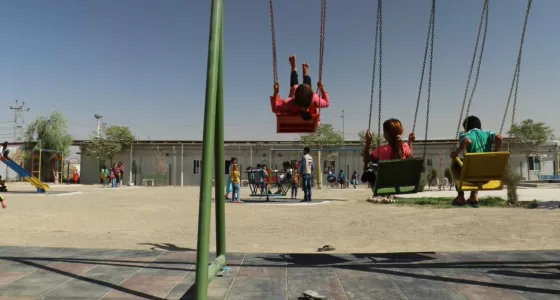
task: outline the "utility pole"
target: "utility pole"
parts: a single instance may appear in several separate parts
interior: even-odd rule
[[[23,133],[25,122],[24,116],[24,112],[28,111],[31,109],[25,107],[25,101],[22,101],[20,105],[19,100],[15,100],[15,104],[14,106],[10,106],[10,109],[14,111],[14,138],[18,141],[24,140],[23,139]],[[17,130],[19,127],[19,135],[18,137]]]
[[[94,116],[97,121],[97,129],[96,131],[97,137],[100,137],[100,130],[101,124],[101,120],[103,117],[103,116],[99,114],[95,114]]]
[[[342,131],[343,141],[345,141],[345,113],[343,109],[342,112],[342,116],[341,114],[342,122]]]

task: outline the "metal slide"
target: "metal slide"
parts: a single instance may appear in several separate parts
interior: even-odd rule
[[[43,193],[50,189],[50,187],[46,184],[40,181],[40,180],[24,169],[16,163],[10,159],[6,159],[0,156],[0,160],[5,163],[8,167],[14,171],[32,185],[37,188],[37,192],[42,193]]]

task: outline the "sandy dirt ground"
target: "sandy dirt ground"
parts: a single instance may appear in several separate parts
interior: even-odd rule
[[[315,190],[314,199],[331,201],[314,205],[296,204],[227,204],[227,247],[230,252],[315,252],[317,248],[326,244],[333,245],[340,252],[350,253],[416,251],[442,251],[560,249],[560,210],[496,208],[479,208],[435,209],[373,204],[364,201],[371,193],[365,189],[336,190],[326,189],[319,191]],[[185,249],[196,249],[198,209],[198,188],[190,187],[145,188],[127,187],[113,189],[96,186],[56,186],[46,195],[34,194],[31,187],[21,184],[10,184],[11,193],[5,194],[9,207],[0,212],[0,245],[73,247],[88,248],[163,249],[157,245],[169,244]],[[211,249],[215,249],[215,234],[211,233]],[[242,189],[242,196],[248,194],[248,189]]]

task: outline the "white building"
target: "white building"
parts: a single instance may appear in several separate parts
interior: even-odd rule
[[[128,149],[114,157],[114,162],[123,161],[125,168],[124,183],[132,182],[136,185],[142,185],[142,179],[156,176],[158,172],[165,175],[158,177],[167,185],[199,185],[202,162],[202,141],[189,141],[139,140],[132,145],[132,149]],[[228,165],[231,157],[237,158],[242,170],[250,166],[254,167],[258,164],[266,164],[271,169],[282,169],[282,162],[301,159],[304,145],[295,141],[226,141],[224,147],[225,164]],[[527,160],[523,154],[512,150],[510,165],[518,170],[526,180],[552,179],[543,175],[558,175],[558,154],[559,142],[555,141],[540,150],[541,156],[532,156]],[[325,175],[329,166],[336,171],[343,169],[348,176],[354,171],[361,173],[363,164],[358,141],[347,141],[344,146],[337,150],[338,155],[327,155],[330,150],[322,149],[322,167]],[[440,170],[450,166],[450,154],[455,146],[455,140],[428,140],[426,155],[428,167]],[[80,147],[81,153],[81,164],[80,181],[84,184],[91,184],[98,183],[100,179],[99,175],[101,162],[96,158],[87,156],[84,150],[87,145],[88,141],[74,141],[75,145]],[[419,157],[423,155],[424,141],[417,141],[414,145],[415,156]],[[312,155],[316,158],[318,153],[312,149]],[[507,140],[502,149],[508,149]]]

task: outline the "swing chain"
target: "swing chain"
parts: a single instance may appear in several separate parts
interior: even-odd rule
[[[376,28],[374,40],[373,59],[373,68],[371,85],[370,102],[369,112],[368,123],[368,131],[372,130],[371,129],[372,114],[375,91],[375,79],[377,64],[378,39],[379,25],[379,2],[378,5],[376,20]]]
[[[488,8],[489,0],[484,0],[483,8],[480,21],[476,40],[475,47],[469,71],[462,104],[458,123],[457,127],[455,140],[458,142],[459,134],[460,129],[463,118],[463,113],[468,116],[472,102],[478,82],[485,45],[487,33],[488,21]],[[472,89],[470,95],[468,103],[467,100],[472,74],[478,50],[479,44],[480,44],[480,51],[476,73],[475,78]],[[482,37],[482,42],[480,43],[480,38],[483,25],[484,29]],[[465,105],[467,103],[466,112],[465,109]]]
[[[271,25],[272,48],[272,52],[273,74],[273,83],[278,83],[277,59],[276,43],[275,30],[274,13],[273,4],[273,0],[269,0],[270,17]]]
[[[499,134],[501,135],[502,133],[506,118],[507,118],[507,113],[509,109],[509,105],[513,94],[515,89],[514,100],[512,110],[512,125],[514,124],[516,108],[519,81],[521,62],[524,41],[528,19],[530,11],[532,4],[532,0],[528,0],[528,4],[527,6],[525,18],[522,30],[520,45],[517,60],[516,67],[515,69],[511,87],[509,92],[508,99],[506,103],[506,107],[500,128]]]
[[[326,0],[322,0],[321,3],[321,9],[320,40],[319,59],[319,63],[318,78],[319,82],[322,82],[323,69],[324,51],[325,38],[326,26],[326,8],[327,4]]]
[[[430,13],[430,18],[429,22],[428,33],[425,46],[424,56],[422,65],[420,82],[415,111],[414,117],[413,124],[412,132],[415,132],[415,130],[417,119],[420,103],[424,77],[428,51],[429,47],[429,43],[432,29],[432,16]]]
[[[429,120],[430,104],[431,96],[432,76],[433,56],[435,29],[435,22],[436,4],[436,0],[432,0],[432,8],[430,22],[431,29],[430,44],[430,56],[428,78],[427,103],[426,114],[425,136],[425,140],[423,150],[423,157],[425,162],[427,151],[427,140],[428,136]]]
[[[382,36],[383,38],[382,29],[382,0],[378,0],[378,15],[379,33],[378,31],[379,37],[379,75],[378,79],[379,83],[378,92],[378,124],[377,143],[379,147],[381,144],[381,124],[382,102],[382,46]]]
[[[488,8],[489,0],[485,0],[485,4],[484,23],[485,21],[483,36],[480,53],[479,59],[477,65],[477,69],[475,77],[475,80],[471,92],[467,106],[466,113],[464,114],[468,115],[470,111],[470,109],[476,88],[477,88],[481,65],[484,52],[487,33],[488,23]]]

